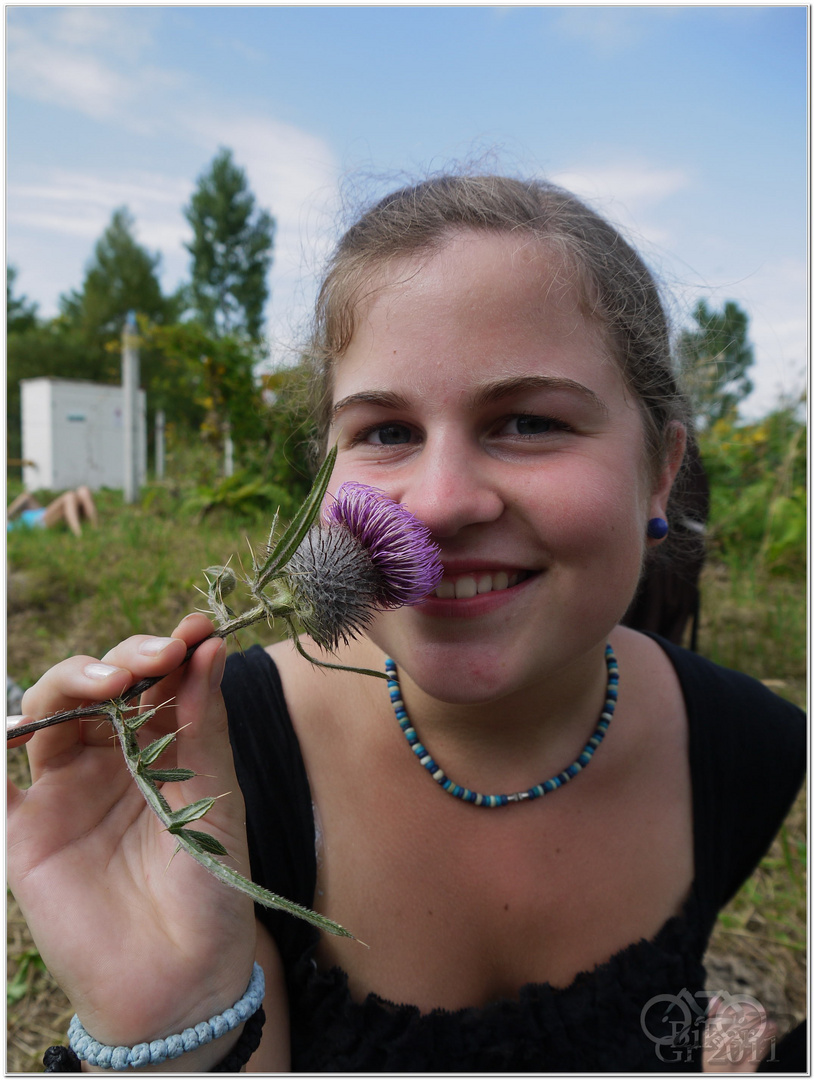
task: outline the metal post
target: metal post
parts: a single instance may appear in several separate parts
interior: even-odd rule
[[[157,410],[155,418],[155,471],[156,479],[160,480],[164,478],[165,464],[165,414],[163,410]]]
[[[138,489],[137,442],[136,438],[139,373],[139,357],[137,345],[137,330],[135,312],[130,310],[127,316],[122,339],[122,404],[124,467],[124,503],[129,504],[138,500]]]
[[[228,419],[224,425],[224,476],[228,478],[232,476],[234,472],[234,448],[231,433],[231,425]]]

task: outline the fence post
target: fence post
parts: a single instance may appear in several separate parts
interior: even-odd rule
[[[163,410],[157,410],[155,417],[155,475],[158,480],[163,479],[165,468],[165,414]]]
[[[127,316],[122,337],[122,391],[124,478],[124,503],[129,504],[138,500],[137,428],[139,369],[139,355],[137,345],[137,330],[135,312],[130,310]]]
[[[231,425],[229,420],[227,419],[224,425],[224,476],[228,478],[232,476],[234,472],[234,447],[231,432]]]

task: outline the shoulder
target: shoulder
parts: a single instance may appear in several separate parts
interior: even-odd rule
[[[284,699],[278,670],[270,654],[258,644],[245,651],[235,652],[228,657],[221,686],[222,691],[231,722],[259,708],[284,705]]]
[[[687,710],[696,840],[696,873],[700,888],[717,908],[729,899],[762,858],[785,819],[803,783],[807,758],[806,716],[800,708],[776,695],[755,678],[723,667],[703,657],[659,639],[654,639],[673,664],[680,682]]]
[[[729,753],[750,747],[770,747],[772,759],[788,754],[799,755],[801,766],[806,744],[806,716],[799,707],[777,695],[757,679],[743,673],[723,667],[706,658],[653,636],[652,641],[660,646],[674,667],[682,689],[693,736],[704,741],[710,750],[716,747]]]

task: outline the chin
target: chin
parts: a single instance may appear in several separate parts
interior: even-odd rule
[[[534,681],[534,672],[507,664],[504,649],[458,642],[442,644],[412,643],[400,648],[396,642],[392,642],[392,650],[384,649],[395,661],[398,667],[421,691],[437,701],[451,705],[481,705],[500,700]]]

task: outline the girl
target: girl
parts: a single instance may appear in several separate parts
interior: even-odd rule
[[[359,940],[325,936],[284,914],[254,911],[244,896],[226,891],[183,855],[167,867],[173,846],[134,789],[106,730],[78,722],[38,732],[29,747],[34,786],[10,795],[10,881],[44,957],[94,1040],[121,1047],[181,1032],[241,999],[256,959],[265,972],[265,1028],[257,1017],[170,1063],[184,1072],[240,1067],[261,1071],[652,1071],[701,1067],[687,1000],[704,1004],[702,955],[716,915],[763,854],[795,796],[803,774],[803,715],[752,680],[618,624],[636,592],[644,561],[666,538],[690,423],[670,366],[668,329],[655,284],[643,263],[614,229],[570,195],[552,186],[493,177],[440,178],[391,195],[363,216],[341,241],[320,293],[312,355],[319,380],[317,414],[325,444],[339,450],[330,490],[351,479],[381,489],[422,519],[440,548],[445,578],[422,604],[378,615],[365,636],[339,649],[339,663],[389,671],[391,687],[363,675],[314,668],[287,642],[229,659],[221,642],[209,641],[177,672],[184,650],[211,629],[204,616],[189,616],[168,639],[131,637],[100,660],[76,656],[51,669],[23,699],[29,717],[113,696],[141,677],[174,671],[146,700],[176,702],[161,731],[181,727],[177,762],[195,770],[194,799],[229,790],[206,822],[255,881],[343,923]],[[56,1052],[57,1068],[76,1068],[76,1061]]]

